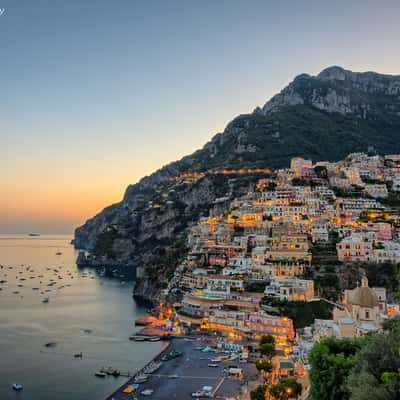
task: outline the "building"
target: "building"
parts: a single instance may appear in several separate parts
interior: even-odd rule
[[[377,198],[384,198],[388,197],[388,193],[387,186],[384,184],[366,184],[364,188],[365,192],[372,197]]]
[[[302,177],[307,174],[310,169],[312,169],[312,162],[311,160],[307,160],[300,157],[296,157],[291,159],[290,169],[294,174],[297,177]]]
[[[309,280],[301,279],[294,277],[286,277],[284,278],[275,278],[271,279],[270,283],[265,289],[265,295],[275,297],[282,301],[311,301],[314,297],[314,284],[313,280]]]
[[[373,252],[372,261],[378,263],[400,263],[400,244],[396,242],[390,241],[382,241],[380,242],[376,242],[374,246]]]
[[[311,228],[312,240],[313,243],[325,243],[329,241],[329,225],[328,221],[322,220],[320,220],[313,223]]]
[[[309,250],[309,245],[308,238],[306,234],[288,234],[279,237],[275,239],[270,249],[266,249],[266,259],[269,261],[302,261],[310,263],[312,255]]]
[[[243,279],[236,278],[228,275],[218,274],[216,275],[209,275],[207,283],[207,289],[212,290],[226,290],[228,287],[230,291],[233,289],[240,290],[244,290]]]
[[[191,272],[185,272],[182,276],[180,282],[180,286],[181,288],[186,290],[201,289],[205,287],[207,283],[208,279],[207,271],[203,270],[197,269]]]
[[[368,333],[372,331],[376,331],[380,329],[381,315],[380,317],[379,302],[378,297],[373,289],[368,287],[368,279],[364,276],[361,281],[361,286],[353,290],[351,294],[351,301],[348,305],[350,310],[352,319],[356,322],[356,336],[359,336]]]
[[[374,237],[371,238],[371,235],[367,235],[363,236],[359,235],[352,236],[346,237],[336,244],[337,253],[339,261],[364,262],[368,262],[372,260],[373,256],[373,243]]]

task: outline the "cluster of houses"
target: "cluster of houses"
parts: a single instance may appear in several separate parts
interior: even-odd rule
[[[340,162],[314,162],[300,158],[292,159],[290,168],[277,170],[267,178],[261,179],[247,195],[234,199],[226,210],[200,219],[190,231],[188,241],[190,251],[168,286],[167,292],[179,290],[183,293],[182,300],[177,307],[177,313],[182,323],[237,340],[257,338],[264,334],[271,334],[286,354],[293,353],[297,360],[305,355],[314,342],[325,336],[350,337],[381,329],[379,324],[390,315],[398,312],[398,307],[387,303],[385,288],[369,288],[367,279],[363,278],[358,287],[343,293],[343,300],[335,306],[332,320],[315,320],[313,327],[296,334],[292,320],[284,316],[272,314],[262,301],[266,297],[280,301],[297,301],[310,302],[318,300],[314,290],[314,281],[303,278],[312,261],[312,247],[335,242],[338,262],[400,263],[400,227],[397,213],[383,205],[386,198],[400,192],[400,155],[381,156],[355,153]],[[287,356],[283,362],[287,364],[290,360]]]

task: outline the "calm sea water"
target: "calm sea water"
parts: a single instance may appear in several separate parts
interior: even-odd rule
[[[38,400],[57,399],[79,400],[102,399],[123,383],[127,378],[96,378],[93,373],[102,366],[112,366],[123,371],[134,371],[144,366],[160,349],[161,343],[137,343],[129,341],[129,335],[136,331],[133,320],[145,311],[132,300],[132,285],[100,277],[90,270],[78,270],[75,265],[76,253],[70,244],[71,236],[51,235],[36,237],[17,235],[0,235],[0,281],[7,281],[0,284],[0,399]],[[10,388],[14,381],[23,384],[25,390],[17,393]],[[83,359],[74,358],[74,354],[83,352]],[[44,347],[47,342],[56,342],[54,347]],[[50,298],[48,303],[41,302],[46,297]],[[57,282],[52,286],[48,286],[52,282]]]

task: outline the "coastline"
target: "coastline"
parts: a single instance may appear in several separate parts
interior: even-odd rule
[[[171,342],[172,341],[168,340],[162,342],[163,344],[162,348],[142,367],[140,369],[136,370],[132,376],[128,378],[126,382],[125,382],[116,389],[109,395],[105,397],[105,400],[112,400],[114,396],[118,393],[127,385],[132,384],[134,383],[134,379],[138,373],[144,369],[147,366],[154,361],[170,346]]]

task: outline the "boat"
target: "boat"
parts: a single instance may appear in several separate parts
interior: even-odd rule
[[[158,370],[161,367],[162,363],[163,362],[151,362],[150,364],[146,366],[143,370],[143,373],[147,374],[151,374]]]
[[[146,341],[147,338],[143,336],[131,335],[129,338],[129,339],[137,342]]]
[[[98,377],[103,378],[107,376],[107,374],[105,372],[101,371],[96,371],[94,375]]]
[[[48,303],[50,301],[48,297],[47,297],[43,299],[42,302],[43,303]]]
[[[138,383],[143,383],[147,382],[147,381],[149,377],[149,375],[147,374],[141,373],[137,375],[136,375],[134,379],[134,382],[140,384]]]
[[[37,237],[41,235],[38,233],[29,233],[29,236],[32,237]]]
[[[14,383],[13,382],[12,388],[17,391],[19,391],[23,390],[23,388],[22,384]]]
[[[150,337],[148,340],[148,341],[153,342],[160,341],[161,340],[160,337]]]
[[[152,389],[146,389],[144,390],[140,393],[144,396],[149,396],[153,394],[154,392],[154,390]]]
[[[74,354],[74,358],[83,358],[83,353],[81,352],[79,353]]]
[[[134,391],[138,389],[139,385],[137,384],[129,384],[131,385],[127,385],[123,390],[122,388],[122,393],[129,394],[133,393]]]

